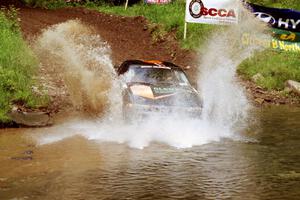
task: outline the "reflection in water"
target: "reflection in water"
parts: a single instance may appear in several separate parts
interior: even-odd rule
[[[22,130],[1,130],[0,139],[0,199],[11,199],[15,198],[24,199],[97,199],[297,199],[300,195],[299,189],[300,183],[300,150],[299,143],[300,139],[299,130],[300,109],[277,108],[258,111],[261,120],[261,126],[252,128],[246,136],[253,140],[237,141],[227,139],[187,149],[178,149],[159,143],[154,143],[142,150],[130,148],[126,145],[111,143],[104,143],[92,142],[80,136],[75,136],[50,144],[38,146],[30,139],[31,133],[27,134]],[[10,159],[23,157],[31,156],[33,160]]]

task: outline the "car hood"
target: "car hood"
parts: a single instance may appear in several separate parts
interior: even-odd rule
[[[147,104],[173,105],[177,105],[179,106],[183,105],[196,106],[201,106],[201,101],[199,97],[198,93],[193,87],[186,85],[163,84],[154,84],[136,83],[128,84],[128,88],[133,97],[133,101],[140,103]]]

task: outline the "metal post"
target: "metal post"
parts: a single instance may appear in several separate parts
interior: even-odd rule
[[[125,10],[126,10],[128,6],[128,1],[130,0],[126,0],[125,6]]]
[[[185,22],[184,27],[184,38],[182,39],[186,40],[187,34],[187,22]]]

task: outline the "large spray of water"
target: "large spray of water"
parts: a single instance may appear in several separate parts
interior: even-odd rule
[[[233,129],[244,124],[247,120],[250,106],[242,88],[236,76],[236,71],[239,64],[244,60],[252,55],[256,50],[262,50],[261,46],[250,45],[246,46],[241,42],[244,34],[248,34],[258,37],[270,37],[264,33],[267,33],[267,26],[254,18],[252,13],[247,10],[239,3],[237,3],[241,16],[240,23],[235,26],[231,26],[222,31],[217,31],[212,36],[206,46],[207,48],[201,59],[201,64],[199,68],[199,72],[198,87],[201,88],[202,95],[204,102],[204,117],[205,119],[225,128]]]
[[[71,20],[67,22],[55,25],[43,31],[43,33],[38,37],[34,47],[37,54],[45,67],[55,71],[54,76],[61,74],[70,95],[70,99],[76,109],[86,112],[99,115],[105,113],[115,103],[111,101],[117,98],[109,98],[110,94],[114,91],[116,77],[110,57],[110,48],[108,44],[101,39],[99,35],[95,34],[93,29],[85,25],[78,20]]]
[[[112,109],[112,105],[121,107],[121,92],[114,74],[110,58],[110,50],[108,45],[102,41],[100,37],[94,34],[92,30],[78,21],[68,21],[45,30],[39,38],[37,44],[39,55],[51,67],[59,68],[65,75],[65,81],[76,106],[93,108],[92,110],[100,111],[107,110],[111,111],[103,117],[98,117],[93,120],[89,119],[79,119],[48,129],[46,134],[37,139],[40,144],[52,143],[74,135],[81,135],[89,140],[124,143],[136,148],[142,148],[153,142],[159,142],[180,148],[203,144],[213,141],[218,141],[222,138],[227,137],[236,138],[236,132],[241,126],[245,125],[249,104],[242,88],[235,77],[237,66],[246,58],[250,56],[257,47],[241,45],[241,38],[244,33],[263,34],[265,28],[262,24],[255,20],[253,16],[242,8],[243,20],[240,24],[222,29],[215,34],[207,44],[206,51],[201,57],[201,64],[199,68],[198,85],[204,101],[203,117],[199,119],[193,119],[182,116],[156,116],[141,123],[127,124],[120,120],[120,109]],[[44,55],[51,55],[49,59]]]

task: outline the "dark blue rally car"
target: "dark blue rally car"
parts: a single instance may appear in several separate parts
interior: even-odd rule
[[[196,89],[191,84],[182,68],[170,62],[166,62],[154,60],[150,61],[134,60],[127,60],[118,67],[117,72],[123,82],[123,112],[125,118],[140,117],[149,117],[157,115],[164,116],[175,114],[179,114],[180,116],[199,117],[201,116],[202,106],[202,101]]]

